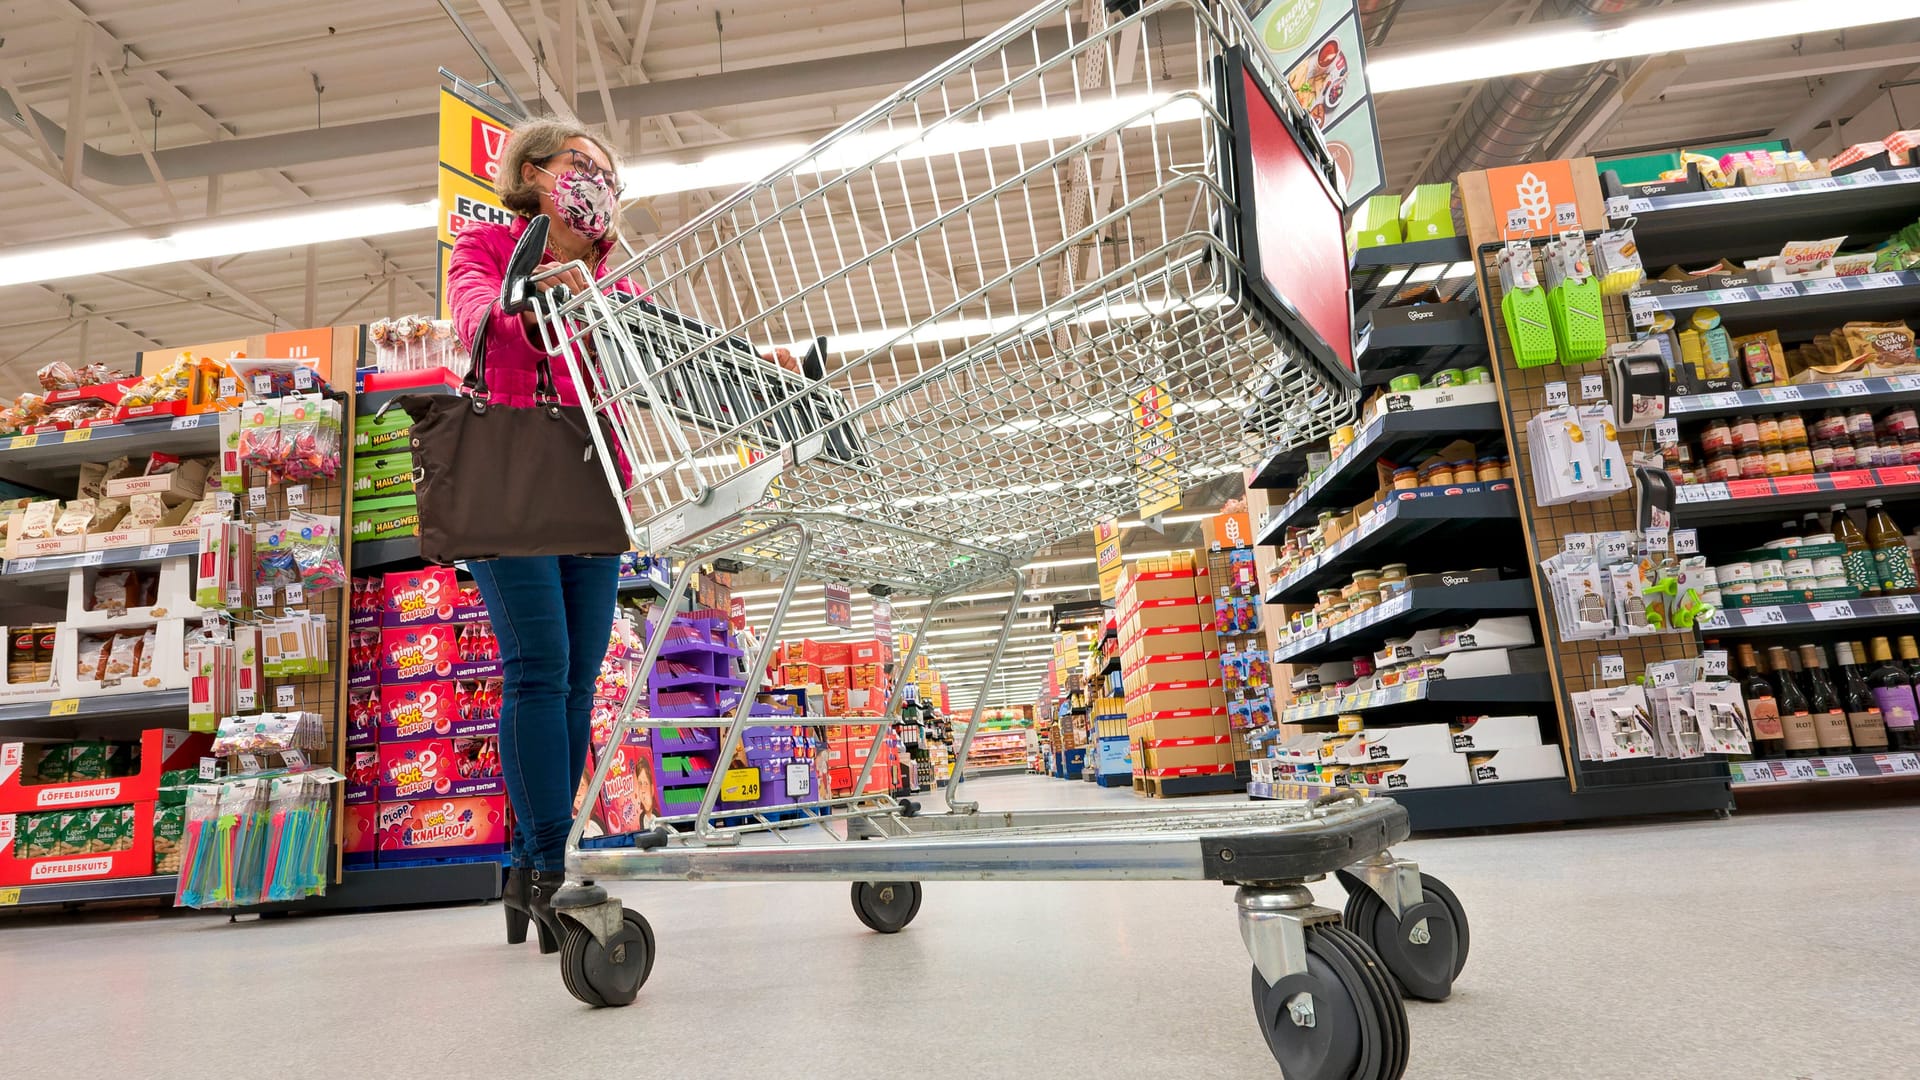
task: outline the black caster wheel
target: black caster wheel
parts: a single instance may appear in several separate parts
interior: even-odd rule
[[[863,924],[873,931],[883,934],[897,933],[911,923],[920,908],[922,899],[922,885],[917,882],[855,882],[852,887],[852,901],[855,912]]]
[[[1307,971],[1269,985],[1255,967],[1251,986],[1257,1021],[1285,1080],[1398,1080],[1404,1073],[1410,1044],[1403,1003],[1377,958],[1356,936],[1335,925],[1316,925],[1306,929]]]
[[[563,980],[569,992],[579,1001],[595,1007],[625,1006],[632,1002],[650,974],[655,954],[654,936],[647,921],[636,912],[627,909],[623,914],[623,926],[604,947],[584,926],[568,920],[562,948],[561,964]]]
[[[1403,991],[1411,997],[1439,1002],[1450,996],[1453,983],[1465,966],[1470,944],[1470,928],[1464,909],[1450,888],[1431,875],[1421,873],[1423,900],[1397,919],[1383,900],[1363,883],[1352,879],[1342,924],[1374,950]]]

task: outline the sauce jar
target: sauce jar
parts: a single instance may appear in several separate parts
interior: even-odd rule
[[[1783,414],[1778,420],[1783,444],[1789,447],[1808,443],[1810,436],[1804,417],[1796,413]]]
[[[1847,471],[1859,467],[1857,450],[1851,442],[1843,438],[1835,441],[1831,444],[1830,451],[1832,459],[1831,471]]]
[[[1815,468],[1811,449],[1804,445],[1787,449],[1784,453],[1788,475],[1805,476],[1815,474]]]
[[[1376,590],[1357,591],[1348,601],[1348,612],[1350,616],[1357,615],[1378,605],[1380,601],[1380,593]]]
[[[1916,418],[1916,410],[1910,405],[1896,407],[1889,412],[1882,423],[1885,431],[1898,436],[1920,435],[1920,418]]]
[[[1754,416],[1738,417],[1732,424],[1732,443],[1735,450],[1741,452],[1751,449],[1759,449],[1761,442],[1759,422]]]
[[[1857,440],[1863,436],[1871,440],[1875,434],[1875,427],[1871,411],[1863,407],[1854,407],[1847,412],[1846,419],[1847,433]]]
[[[1364,570],[1353,572],[1351,580],[1356,592],[1378,592],[1380,587],[1380,572],[1376,570]]]
[[[1421,467],[1419,474],[1421,487],[1449,486],[1455,482],[1452,470],[1448,464],[1436,461],[1428,463]]]
[[[1833,444],[1827,441],[1817,440],[1810,445],[1810,453],[1815,473],[1828,472],[1834,470],[1835,453]]]
[[[1418,470],[1410,466],[1395,468],[1392,477],[1392,486],[1394,490],[1412,490],[1419,486]]]
[[[1763,450],[1772,450],[1782,445],[1782,435],[1780,422],[1778,417],[1773,415],[1761,415],[1756,421],[1760,445]]]
[[[1845,415],[1837,411],[1828,410],[1811,427],[1810,436],[1815,439],[1834,440],[1842,438],[1848,434],[1847,421]]]
[[[1725,419],[1716,419],[1708,423],[1702,431],[1699,440],[1701,450],[1710,456],[1733,448],[1733,438],[1731,426]]]
[[[1479,459],[1475,466],[1476,479],[1481,483],[1496,481],[1502,478],[1502,469],[1500,457],[1495,456],[1487,456]]]
[[[1738,460],[1740,479],[1763,479],[1769,476],[1766,455],[1756,446],[1741,453]]]
[[[1379,586],[1384,599],[1405,590],[1408,573],[1408,565],[1396,563],[1383,566],[1379,576]]]
[[[1477,477],[1475,463],[1472,459],[1460,459],[1448,463],[1453,475],[1453,484],[1466,484],[1473,483]]]

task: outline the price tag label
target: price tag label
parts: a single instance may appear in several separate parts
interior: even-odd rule
[[[296,749],[289,749],[281,752],[282,760],[289,769],[300,770],[307,768],[308,763],[302,752]]]
[[[276,708],[285,711],[293,708],[297,700],[297,691],[294,685],[280,685],[275,688],[275,698]]]
[[[1629,215],[1629,198],[1625,196],[1615,196],[1606,199],[1606,213],[1610,219],[1622,219]]]
[[[106,553],[102,549],[81,554],[75,561],[75,565],[83,567],[93,567],[103,565]]]
[[[1860,186],[1878,184],[1882,182],[1883,178],[1878,171],[1871,170],[1849,174],[1853,184]]]
[[[1698,537],[1696,529],[1689,528],[1673,530],[1671,537],[1671,545],[1674,554],[1681,555],[1698,554]]]
[[[1704,676],[1711,678],[1723,678],[1729,676],[1729,656],[1725,649],[1703,650],[1700,657]]]
[[[78,714],[80,702],[77,698],[55,700],[49,702],[48,716],[66,716]]]
[[[1653,208],[1652,200],[1648,198],[1629,199],[1628,210],[1630,214],[1637,214],[1651,212]]]
[[[1586,555],[1592,553],[1592,538],[1590,533],[1574,533],[1567,535],[1564,539],[1564,550],[1570,555]]]
[[[1604,682],[1617,682],[1625,679],[1625,665],[1623,656],[1616,654],[1607,654],[1599,657],[1599,679]]]
[[[1644,531],[1644,545],[1649,552],[1665,552],[1669,550],[1670,544],[1670,529],[1663,527],[1651,527]]]
[[[1806,181],[1806,189],[1812,191],[1824,191],[1837,190],[1840,186],[1837,180],[1831,177],[1823,177]]]
[[[1909,183],[1920,182],[1920,169],[1912,168],[1903,168],[1894,171],[1893,175],[1896,180],[1903,183]]]
[[[294,369],[293,376],[293,383],[296,389],[303,390],[311,389],[314,384],[314,375],[312,370],[302,365]]]
[[[1761,299],[1781,299],[1788,298],[1798,295],[1798,291],[1794,285],[1785,283],[1761,285],[1756,287],[1756,292]]]
[[[173,418],[169,426],[170,430],[176,431],[181,430],[197,429],[200,425],[201,416],[178,416]]]
[[[802,798],[811,794],[811,771],[805,763],[791,763],[786,766],[784,778],[786,793],[789,798]]]
[[[36,568],[38,559],[32,557],[9,560],[6,565],[7,572],[13,574],[22,574],[31,572]]]
[[[1854,609],[1848,602],[1842,601],[1810,603],[1809,608],[1815,620],[1824,621],[1852,619],[1855,615]]]
[[[218,778],[218,759],[210,756],[204,756],[199,759],[198,778],[203,781],[210,781]]]
[[[1529,220],[1526,211],[1520,208],[1515,208],[1508,211],[1506,221],[1506,230],[1509,234],[1529,232]]]
[[[65,431],[61,440],[65,443],[76,443],[90,441],[93,433],[93,428]]]
[[[226,398],[239,396],[239,384],[236,377],[222,377],[219,381],[219,396]]]
[[[1603,562],[1610,563],[1626,559],[1632,554],[1632,541],[1629,536],[1622,534],[1608,534],[1603,537],[1600,550]]]
[[[1764,762],[1741,762],[1736,765],[1743,783],[1772,783],[1776,778],[1770,763]]]
[[[1843,280],[1837,278],[1812,279],[1802,283],[1800,287],[1802,292],[1809,295],[1830,294],[1845,291],[1846,286]]]
[[[1562,381],[1557,381],[1544,384],[1544,399],[1547,408],[1565,407],[1569,402],[1569,395],[1567,382]]]
[[[163,559],[169,555],[171,545],[163,544],[149,545],[143,550],[142,558],[149,561]]]
[[[1920,755],[1908,753],[1887,755],[1876,759],[1881,762],[1883,769],[1894,774],[1906,775],[1920,773]]]
[[[1763,606],[1747,610],[1744,621],[1747,626],[1772,625],[1786,625],[1789,620],[1784,610],[1777,606]]]
[[[1806,759],[1787,759],[1784,763],[1788,780],[1795,781],[1813,781],[1819,778],[1817,773],[1811,761]]]
[[[1597,401],[1604,397],[1605,392],[1603,377],[1597,374],[1582,375],[1580,382],[1581,399],[1585,402]]]
[[[254,607],[259,608],[266,608],[274,605],[274,588],[270,585],[262,585],[255,588],[255,600]]]
[[[1754,298],[1747,288],[1741,287],[1729,289],[1719,290],[1717,294],[1717,303],[1724,305],[1730,303],[1744,303]]]
[[[308,490],[307,485],[300,484],[286,486],[285,493],[288,507],[303,507],[307,504]]]
[[[1771,389],[1767,394],[1768,400],[1780,402],[1797,402],[1803,400],[1804,396],[1800,388],[1791,386],[1781,386]]]
[[[256,772],[260,770],[260,763],[258,759],[255,755],[248,753],[243,753],[238,755],[243,772]]]
[[[1859,380],[1843,380],[1833,384],[1833,394],[1837,396],[1857,396],[1869,394],[1869,388],[1866,382]]]
[[[1729,624],[1727,616],[1723,611],[1716,610],[1697,622],[1697,626],[1704,630],[1719,630],[1727,628]]]
[[[1677,444],[1679,440],[1677,419],[1664,419],[1655,422],[1654,431],[1656,443],[1662,446],[1672,446]]]
[[[1910,596],[1896,596],[1888,599],[1887,603],[1894,613],[1904,615],[1913,615],[1920,612],[1920,607],[1917,607],[1915,599]]]
[[[1556,228],[1562,230],[1578,228],[1580,223],[1577,203],[1571,202],[1554,204],[1555,220]]]
[[[1830,757],[1817,761],[1829,778],[1854,778],[1858,776],[1858,771],[1852,760],[1846,757]]]
[[[304,589],[301,583],[290,583],[284,588],[285,603],[290,606],[304,603]]]
[[[268,491],[264,488],[253,488],[248,490],[248,504],[250,509],[261,510],[266,508],[268,501]]]
[[[260,397],[265,397],[271,394],[273,389],[273,384],[271,376],[267,374],[257,374],[252,377],[253,392]]]
[[[1871,289],[1896,288],[1904,284],[1901,274],[1888,272],[1866,275],[1861,278],[1861,287]]]
[[[1670,662],[1649,665],[1647,671],[1650,685],[1655,688],[1663,688],[1677,686],[1679,682],[1679,674],[1677,668]]]
[[[1901,375],[1888,378],[1887,384],[1890,391],[1907,391],[1920,390],[1920,375]]]

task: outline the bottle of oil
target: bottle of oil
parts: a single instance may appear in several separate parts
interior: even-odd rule
[[[1904,535],[1884,508],[1881,500],[1870,500],[1867,504],[1869,518],[1866,534],[1867,541],[1872,550],[1879,583],[1883,592],[1889,594],[1910,594],[1916,591],[1917,584],[1913,553],[1906,543]]]
[[[1865,536],[1846,511],[1844,503],[1832,506],[1833,518],[1833,531],[1837,542],[1845,546],[1844,563],[1848,584],[1865,595],[1877,595],[1880,591],[1879,579],[1873,551]]]

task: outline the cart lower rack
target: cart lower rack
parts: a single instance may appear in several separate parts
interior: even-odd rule
[[[722,728],[721,764],[739,753],[782,625],[802,575],[926,599],[904,666],[913,666],[943,605],[980,587],[1011,588],[997,643],[978,685],[993,686],[1026,587],[1022,567],[1047,545],[1152,505],[1272,450],[1325,436],[1354,417],[1354,394],[1315,366],[1294,322],[1248,291],[1235,202],[1250,185],[1235,173],[1235,89],[1266,98],[1308,171],[1331,183],[1331,161],[1236,0],[1047,0],[808,149],[792,164],[710,207],[620,268],[646,298],[601,285],[529,295],[538,239],[514,254],[502,303],[535,312],[543,341],[591,403],[598,456],[640,548],[680,561],[666,609],[687,596],[697,566],[723,557],[774,572],[781,585],[761,647],[746,659],[737,706],[707,721],[649,719],[644,682],[631,687],[583,803],[594,806],[629,732],[668,725]],[[965,798],[966,759],[987,702],[981,692],[957,743],[945,814],[882,793],[805,802],[801,820],[716,814],[721,784],[709,783],[696,813],[659,821],[629,848],[583,848],[584,814],[567,840],[567,883],[551,900],[566,929],[561,967],[569,991],[596,1007],[631,1003],[652,969],[653,930],[594,880],[844,880],[865,926],[893,934],[915,918],[927,880],[1207,880],[1233,884],[1260,1029],[1286,1080],[1396,1080],[1410,1051],[1402,995],[1445,999],[1467,955],[1468,921],[1452,892],[1388,850],[1409,833],[1403,807],[1351,793],[1311,802],[993,814]],[[801,720],[802,724],[873,723],[887,737],[907,683],[897,678],[876,717]],[[1315,906],[1308,884],[1333,872],[1349,885],[1344,913]],[[651,673],[666,641],[664,620],[650,636],[639,670]],[[806,356],[795,371],[762,358],[782,345]],[[851,791],[865,794],[877,755],[869,755]]]

